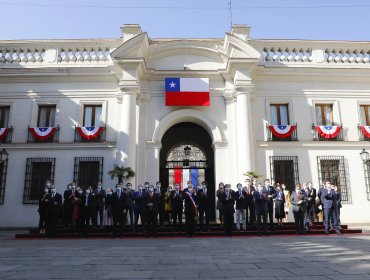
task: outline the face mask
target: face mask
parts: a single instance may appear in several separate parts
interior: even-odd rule
[[[116,189],[117,191],[121,191],[123,189],[121,187],[117,187]]]
[[[263,191],[263,187],[258,187],[258,191],[261,192]]]
[[[131,190],[131,187],[133,186],[129,185],[127,187],[128,190]]]
[[[47,189],[46,187],[44,190],[45,193],[48,193],[49,191],[48,187]]]
[[[71,188],[73,191],[75,188],[74,184]]]
[[[149,184],[145,184],[144,187],[147,188],[149,187]]]
[[[101,190],[101,185],[98,185],[97,188],[99,190]]]
[[[179,190],[179,186],[177,184],[175,187],[175,190]]]
[[[192,187],[188,187],[188,191],[190,192],[194,189]]]
[[[71,186],[67,186],[67,190],[71,190]]]
[[[48,183],[46,185],[49,189],[51,185],[52,184]]]
[[[187,184],[188,188],[191,187],[191,184]]]
[[[201,185],[203,186],[201,187],[206,188],[206,185],[204,184]]]
[[[237,187],[240,192],[242,190],[242,186],[239,186]]]
[[[52,193],[56,193],[56,189],[54,188],[52,188],[51,191]]]
[[[301,190],[300,189],[296,189],[296,191],[298,194]]]
[[[153,188],[149,188],[149,192],[152,193],[153,192]]]
[[[267,183],[266,181],[265,186],[268,187],[269,185],[268,181]]]
[[[88,190],[87,189],[86,194],[90,194],[90,190]]]
[[[332,186],[330,184],[326,184],[326,187],[329,188]]]
[[[139,189],[137,190],[142,191],[142,187],[141,186],[137,188]]]
[[[228,193],[230,190],[230,188],[225,188],[225,189]]]
[[[82,191],[78,191],[79,194],[81,195],[83,192]]]
[[[157,184],[156,187],[159,188],[161,187],[161,184]]]

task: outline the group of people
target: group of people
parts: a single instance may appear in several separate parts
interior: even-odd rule
[[[75,226],[77,231],[87,238],[90,227],[112,226],[113,237],[121,237],[129,216],[129,225],[133,231],[138,230],[139,218],[147,237],[157,237],[157,226],[162,226],[166,219],[172,226],[172,231],[182,231],[183,212],[185,216],[187,237],[193,237],[198,219],[200,231],[209,231],[210,212],[213,208],[214,195],[204,180],[200,186],[194,187],[191,181],[187,182],[186,188],[182,189],[178,183],[167,188],[162,187],[161,182],[152,185],[148,182],[134,190],[130,182],[125,185],[117,184],[114,191],[111,187],[104,191],[100,181],[95,188],[89,187],[84,190],[73,182],[68,185],[63,195],[57,193],[56,188],[47,180],[39,200],[40,232],[51,238],[56,235],[56,225],[62,212],[64,227]],[[256,225],[259,235],[268,234],[267,220],[269,219],[270,231],[274,230],[273,212],[279,226],[288,221],[289,208],[292,208],[297,234],[305,234],[309,229],[309,225],[316,221],[317,208],[321,204],[324,217],[325,232],[329,235],[329,228],[334,227],[336,233],[340,235],[340,215],[341,199],[340,190],[328,181],[317,192],[310,182],[302,185],[296,184],[295,189],[291,194],[283,184],[272,185],[269,179],[264,180],[264,185],[247,178],[244,186],[240,183],[236,185],[236,190],[232,190],[231,185],[220,183],[216,193],[217,198],[216,207],[219,211],[219,219],[224,228],[225,236],[232,236],[234,225],[238,231],[246,231],[248,227]],[[234,224],[234,214],[237,219]]]

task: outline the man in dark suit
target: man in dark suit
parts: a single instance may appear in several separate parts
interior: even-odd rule
[[[255,188],[252,184],[251,180],[248,178],[245,180],[246,186],[243,188],[246,195],[245,196],[245,200],[246,220],[246,224],[250,226],[252,226],[255,222],[256,217],[255,208],[255,202],[253,197],[253,193],[256,189]]]
[[[111,205],[113,220],[113,237],[121,237],[123,232],[124,222],[124,210],[126,207],[126,197],[122,189],[122,185],[116,185],[116,191],[112,194],[111,201]]]
[[[154,190],[158,197],[158,208],[159,220],[159,224],[162,228],[164,222],[165,214],[165,196],[166,190],[164,186],[163,188],[160,181],[157,181]]]
[[[225,188],[225,192],[220,195],[221,203],[222,201],[222,206],[224,217],[224,224],[225,236],[232,236],[232,230],[234,222],[234,215],[235,211],[234,209],[235,199],[235,195],[234,191],[231,190],[231,185],[226,183]]]
[[[132,189],[132,185],[131,183],[127,183],[125,188],[123,190],[125,194],[126,198],[126,213],[127,211],[129,213],[131,230],[134,230],[134,203],[133,196],[134,192]],[[127,217],[127,213],[126,214]]]
[[[308,196],[307,211],[307,215],[308,215],[307,219],[311,226],[315,221],[316,211],[316,202],[317,192],[315,188],[313,188],[313,186],[311,182],[309,182],[307,183],[308,191]]]
[[[304,220],[307,206],[308,198],[306,193],[305,190],[301,189],[301,185],[299,183],[295,185],[295,190],[291,195],[291,199],[292,211],[294,216],[296,228],[296,233],[299,234],[306,234],[305,229]]]
[[[193,184],[189,181],[187,183],[187,188],[185,188],[183,194],[184,194],[185,206],[185,214],[186,220],[187,234],[190,238],[194,236],[195,234],[195,218],[197,210],[196,197],[196,193],[194,190]]]
[[[67,188],[64,192],[63,197],[63,215],[64,227],[67,227],[72,224],[72,220],[73,206],[70,198],[71,192],[71,184],[68,184]]]
[[[135,230],[137,230],[137,228],[139,217],[140,217],[142,227],[143,227],[144,230],[145,220],[145,216],[144,214],[145,210],[144,199],[144,195],[143,186],[141,185],[138,186],[138,191],[134,192],[133,196],[134,204],[135,224]]]
[[[154,191],[154,187],[153,185],[149,185],[148,190],[145,194],[144,199],[144,204],[146,208],[146,219],[147,217],[146,224],[146,238],[152,237],[156,238],[157,236],[157,229],[158,217],[157,219],[158,214],[159,196],[160,195],[155,192]]]
[[[81,229],[81,235],[84,237],[88,237],[89,225],[90,227],[90,221],[92,216],[92,212],[93,196],[91,193],[91,189],[89,187],[85,192],[80,198],[81,199],[78,210],[79,210],[79,217]]]
[[[101,181],[99,181],[96,188],[93,190],[92,195],[93,200],[92,201],[92,223],[94,227],[97,227],[97,220],[99,214],[99,219],[100,223],[99,226],[102,227],[105,202],[106,193],[104,189],[103,190]]]
[[[266,193],[267,191],[268,197],[268,205],[267,203],[268,211],[268,215],[270,226],[270,230],[272,231],[274,230],[273,217],[273,198],[274,198],[276,194],[275,190],[273,186],[271,186],[269,178],[268,180],[267,178],[264,182]]]
[[[338,214],[337,209],[338,205],[338,196],[334,186],[331,185],[330,181],[326,181],[325,183],[325,187],[322,189],[321,194],[321,200],[323,205],[324,211],[324,218],[325,234],[329,234],[330,219],[333,217],[334,223],[334,227],[336,231],[336,232],[339,236],[342,233],[339,231],[338,220]]]
[[[257,218],[257,227],[258,235],[262,235],[262,230],[265,235],[269,234],[268,233],[267,230],[267,214],[268,208],[267,206],[269,201],[268,196],[268,194],[266,190],[261,183],[257,185],[257,190],[252,192],[253,198],[254,200],[255,210]],[[263,225],[262,227],[262,223],[263,221]]]
[[[59,219],[62,202],[62,196],[58,193],[56,192],[56,188],[53,186],[51,186],[50,191],[50,195],[45,200],[45,210],[46,232],[46,236],[50,238],[55,237],[56,235],[56,226]]]
[[[171,207],[173,223],[173,231],[181,231],[182,229],[182,223],[183,203],[184,197],[182,191],[180,191],[179,183],[175,183],[175,187],[173,191],[171,191],[170,196]],[[177,226],[177,222],[178,220],[178,224]]]
[[[209,231],[209,226],[210,198],[211,196],[208,191],[207,186],[207,182],[203,181],[202,183],[202,187],[201,188],[197,190],[197,199],[199,215],[199,219],[200,231],[204,231],[204,225],[203,221],[205,215],[206,224],[205,231]]]

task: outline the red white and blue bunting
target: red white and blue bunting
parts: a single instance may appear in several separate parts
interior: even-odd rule
[[[85,138],[83,139],[91,140],[97,138],[103,131],[104,127],[94,126],[90,126],[92,127],[78,127],[76,128],[81,137]]]
[[[6,137],[6,136],[10,129],[8,128],[0,128],[0,140],[1,140]]]
[[[337,137],[340,132],[342,127],[340,126],[315,126],[315,128],[319,135],[324,138],[328,139],[332,139],[336,137]]]
[[[295,125],[269,125],[269,128],[273,135],[279,138],[287,138],[291,136],[294,131],[296,127]]]
[[[35,127],[33,128],[29,128],[30,131],[35,138],[42,141],[48,139],[53,136],[54,132],[55,134],[56,128],[54,127]]]
[[[362,133],[365,137],[370,138],[370,126],[360,126],[360,129]]]

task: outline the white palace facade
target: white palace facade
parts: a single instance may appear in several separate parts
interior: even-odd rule
[[[61,195],[72,180],[84,187],[95,184],[102,179],[104,188],[113,187],[116,182],[107,174],[114,164],[128,166],[135,170],[136,176],[131,180],[135,186],[146,181],[154,183],[160,179],[163,185],[173,184],[176,169],[188,175],[190,167],[197,169],[199,180],[207,180],[213,193],[219,182],[231,183],[234,188],[238,182],[244,183],[245,171],[253,171],[262,176],[259,181],[268,178],[293,188],[295,183],[311,181],[317,189],[327,178],[341,187],[343,199],[341,217],[343,223],[368,223],[370,219],[370,162],[360,156],[362,149],[369,150],[370,102],[370,42],[294,40],[257,40],[249,37],[250,28],[244,25],[235,25],[222,39],[153,39],[137,25],[123,25],[121,39],[46,40],[14,40],[0,41],[0,130],[1,134],[0,181],[0,227],[21,227],[38,226],[38,198],[41,185],[50,178]],[[209,79],[210,106],[165,106],[165,79],[169,77]],[[100,127],[101,135],[91,140],[85,139],[79,132],[82,127]],[[44,139],[34,136],[33,129],[39,127],[54,127],[52,137]],[[189,146],[191,159],[181,150]],[[279,129],[289,130],[289,136],[284,135]]]

